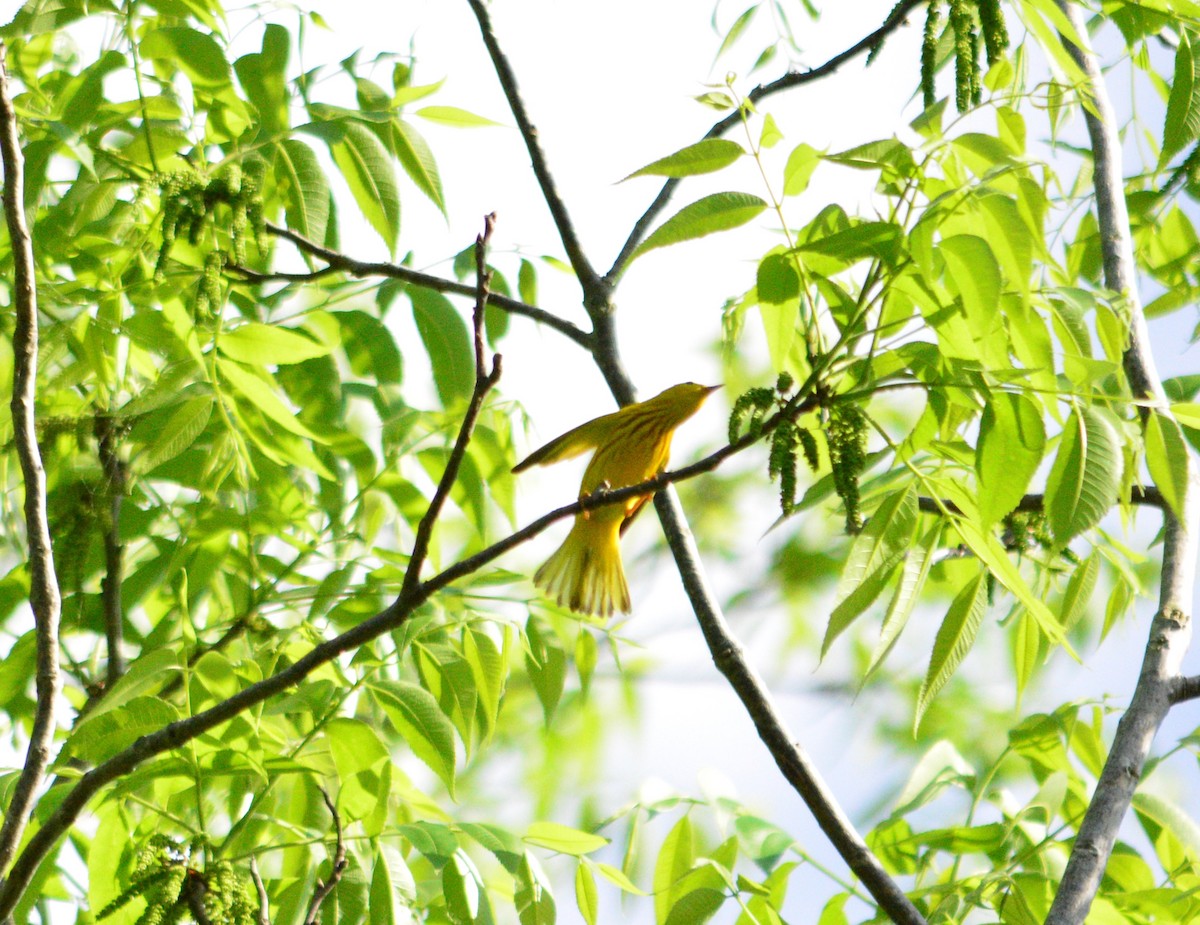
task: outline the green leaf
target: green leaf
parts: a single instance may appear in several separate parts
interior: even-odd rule
[[[92,765],[99,764],[131,745],[142,736],[157,732],[181,717],[175,706],[157,697],[141,696],[133,698],[122,706],[94,716],[89,716],[80,721],[64,745],[61,759],[71,756]]]
[[[1153,844],[1160,861],[1168,870],[1175,870],[1200,863],[1200,827],[1188,812],[1172,800],[1140,790],[1133,795],[1133,808],[1143,828]]]
[[[1154,409],[1145,420],[1145,449],[1147,466],[1155,486],[1159,488],[1165,500],[1177,517],[1182,518],[1184,502],[1188,488],[1188,479],[1190,462],[1189,453],[1182,431],[1174,418]]]
[[[411,124],[397,118],[392,124],[391,139],[394,152],[405,172],[413,182],[438,208],[445,215],[446,211],[440,176],[432,151],[425,140]]]
[[[710,887],[702,887],[682,894],[671,908],[664,925],[701,925],[713,917],[725,901],[725,891]]]
[[[1178,33],[1179,40],[1174,63],[1174,78],[1171,83],[1164,122],[1162,145],[1158,165],[1161,170],[1177,153],[1200,137],[1200,66],[1191,47],[1192,33],[1186,29],[1180,29]]]
[[[653,884],[655,919],[656,923],[664,923],[677,897],[673,888],[691,869],[696,858],[693,827],[689,816],[683,815],[668,834],[661,847],[655,865]]]
[[[406,292],[412,303],[414,319],[423,343],[429,355],[438,395],[444,407],[449,407],[472,393],[475,380],[474,355],[467,326],[450,301],[440,294],[429,290],[413,287]]]
[[[376,731],[363,721],[346,717],[335,717],[326,724],[324,731],[339,781],[337,804],[346,821],[364,821],[369,834],[378,834],[386,815],[391,788],[391,761],[388,751]]]
[[[531,844],[564,854],[578,857],[598,850],[610,843],[607,838],[553,822],[535,822],[529,826],[522,839]]]
[[[524,854],[516,879],[516,889],[514,893],[514,902],[521,925],[556,925],[556,908],[549,881],[536,858],[530,854]]]
[[[678,178],[715,172],[733,163],[746,153],[738,143],[726,139],[712,138],[685,147],[666,157],[656,160],[625,177],[621,182],[635,177],[650,175]]]
[[[917,545],[907,552],[897,585],[881,627],[880,635],[863,678],[864,685],[891,650],[911,615],[929,574],[944,526],[939,520],[926,534]]]
[[[1074,410],[1065,425],[1054,463],[1047,481],[1045,510],[1052,534],[1060,547],[1065,546],[1072,538],[1094,526],[1114,503],[1120,487],[1121,463],[1119,441],[1114,427],[1102,413],[1091,407],[1081,407]]]
[[[319,443],[326,444],[328,440],[315,434],[302,423],[296,415],[271,387],[262,379],[232,361],[220,360],[217,365],[220,374],[245,398],[268,418],[294,435]]]
[[[220,351],[226,356],[246,364],[264,366],[293,364],[330,354],[330,347],[291,329],[254,322],[248,322],[236,328],[223,332],[218,342]]]
[[[672,245],[743,225],[757,217],[767,206],[766,202],[754,195],[737,192],[724,192],[710,195],[684,207],[650,234],[634,253],[634,258],[654,249]]]
[[[972,646],[987,607],[987,573],[982,570],[963,587],[952,602],[935,639],[932,657],[918,695],[914,720],[914,736],[919,728],[921,719],[933,699],[953,674]]]
[[[330,188],[326,176],[314,151],[305,143],[292,139],[286,139],[275,145],[274,174],[282,183],[288,227],[310,240],[320,243],[325,241],[330,213]]]
[[[212,36],[188,27],[180,26],[156,29],[145,36],[139,44],[139,51],[144,58],[168,61],[171,66],[181,68],[195,84],[207,87],[217,87],[230,83],[230,67],[220,46]]]
[[[595,878],[590,866],[586,863],[580,862],[576,868],[575,885],[576,904],[584,920],[587,925],[596,925],[598,914],[598,892]]]
[[[792,150],[785,165],[783,192],[785,196],[792,196],[801,194],[807,189],[811,177],[821,160],[821,152],[806,143],[802,143]]]
[[[380,236],[390,253],[394,253],[400,226],[400,201],[391,157],[373,132],[360,123],[344,119],[336,122],[312,122],[300,129],[325,141],[355,200],[367,221]]]
[[[1008,392],[992,392],[983,412],[975,461],[975,469],[979,486],[979,504],[981,524],[988,528],[1013,510],[1023,496],[1042,459],[1045,446],[1045,433],[1039,406],[1024,395]]]
[[[448,106],[428,106],[416,111],[416,115],[433,122],[454,127],[476,127],[499,126],[503,124],[460,108]]]
[[[526,624],[526,637],[527,649],[525,655],[526,670],[543,709],[545,721],[548,726],[562,696],[566,675],[566,655],[553,633],[542,621],[531,616]]]
[[[1100,558],[1098,553],[1094,551],[1076,567],[1067,585],[1060,611],[1060,618],[1065,631],[1069,631],[1089,612],[1091,599],[1100,573]]]
[[[461,823],[457,826],[461,831],[495,856],[509,873],[516,876],[526,852],[523,843],[514,833],[495,825],[471,823]]]
[[[975,235],[961,234],[943,239],[939,251],[946,263],[948,274],[955,289],[961,298],[964,311],[973,336],[980,342],[988,337],[998,314],[1001,279],[998,263],[987,241]]]
[[[174,458],[191,446],[206,427],[210,419],[214,404],[212,395],[190,399],[178,407],[158,432],[154,440],[137,458],[139,468],[146,472],[152,471],[164,462]]]
[[[911,544],[917,516],[917,500],[915,487],[911,484],[890,495],[882,501],[862,531],[854,540],[837,589],[836,604],[830,616],[821,648],[821,658],[826,655],[831,644],[883,591]]]
[[[391,330],[379,319],[365,311],[351,310],[332,313],[341,330],[341,337],[352,371],[359,376],[372,376],[380,385],[397,384],[401,381],[403,369],[402,357]]]
[[[260,53],[246,54],[234,62],[234,69],[250,103],[254,105],[261,119],[266,135],[282,135],[289,129],[288,107],[289,99],[286,73],[290,48],[290,36],[286,28],[278,24],[272,23],[265,26]]]
[[[453,726],[442,711],[433,695],[417,685],[405,682],[381,680],[371,684],[370,689],[393,724],[403,737],[415,755],[437,774],[453,798],[455,779],[455,751]]]

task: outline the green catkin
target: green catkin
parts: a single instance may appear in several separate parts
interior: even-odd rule
[[[971,108],[977,82],[974,38],[975,26],[969,0],[950,0],[949,11],[949,20],[955,35],[955,91],[956,107],[959,112],[965,112]]]
[[[790,373],[785,371],[778,374],[775,389],[781,395],[785,395],[793,389],[794,380]]]
[[[937,63],[937,51],[942,23],[941,14],[941,0],[929,0],[924,28],[921,56],[921,84],[924,107],[929,108],[936,102],[935,75]]]
[[[866,418],[858,407],[852,404],[838,404],[831,409],[827,432],[834,487],[845,508],[847,533],[857,534],[862,528],[862,519],[859,507],[859,477],[866,462]]]
[[[780,482],[780,510],[785,517],[794,511],[797,488],[797,458],[796,447],[798,440],[798,430],[792,421],[783,421],[772,435],[772,444],[769,459],[769,472],[771,476],[778,475]]]
[[[729,423],[729,442],[735,442],[744,434],[758,436],[766,412],[775,404],[775,394],[772,389],[759,387],[750,389],[738,397],[731,412]]]
[[[798,436],[804,457],[810,469],[816,474],[820,468],[820,458],[818,444],[815,436],[809,429],[799,429]]]
[[[992,65],[1002,57],[1010,42],[1003,14],[999,4],[999,0],[978,0],[978,11],[988,64]]]
[[[980,43],[978,31],[972,28],[970,37],[971,41],[970,72],[972,84],[971,89],[971,96],[972,106],[978,106],[982,99],[982,73],[980,63]]]

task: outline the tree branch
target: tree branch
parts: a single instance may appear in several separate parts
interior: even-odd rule
[[[1191,676],[1178,678],[1172,697],[1172,703],[1177,704],[1185,702],[1189,700],[1200,698],[1200,675],[1195,675]]]
[[[835,73],[841,65],[865,52],[874,53],[891,33],[905,23],[908,15],[913,9],[924,4],[927,0],[902,0],[893,9],[880,27],[847,49],[817,67],[802,71],[792,71],[772,82],[755,87],[748,95],[748,102],[755,103],[774,94],[810,83]],[[643,215],[639,218],[605,278],[610,287],[614,287],[630,261],[635,251],[649,232],[650,227],[669,202],[681,180],[675,178],[667,180]],[[735,111],[712,126],[702,140],[720,137],[741,123],[741,114]]]
[[[1195,582],[1196,537],[1200,513],[1196,489],[1194,461],[1188,456],[1182,516],[1164,506],[1164,548],[1159,607],[1152,624],[1140,674],[1129,708],[1120,721],[1109,755],[1082,823],[1048,917],[1046,925],[1082,925],[1099,886],[1121,824],[1128,811],[1154,737],[1179,690],[1180,665],[1191,636],[1190,612]],[[1085,74],[1086,84],[1080,89],[1088,99],[1084,114],[1092,150],[1105,286],[1124,300],[1130,323],[1129,341],[1123,364],[1134,396],[1166,410],[1166,401],[1152,356],[1145,318],[1136,291],[1136,267],[1131,247],[1117,125],[1096,56],[1089,47],[1078,47],[1064,38],[1064,45]],[[1082,41],[1087,42],[1087,29],[1078,5],[1067,0],[1057,0]]]
[[[466,0],[477,20],[485,46],[531,159],[531,165],[562,242],[569,261],[586,294],[604,293],[607,297],[607,285],[594,269],[584,253],[569,214],[549,170],[547,161],[539,143],[537,129],[532,123],[520,95],[515,75],[509,62],[499,45],[483,0]],[[612,310],[605,297],[603,304],[588,304],[589,315]]]
[[[325,275],[327,271],[340,270],[356,277],[379,276],[396,279],[433,291],[473,297],[476,293],[476,287],[424,273],[394,263],[360,261],[311,241],[296,232],[269,222],[265,224],[267,231],[294,244],[300,251],[325,261],[330,267],[310,274],[262,274],[237,266],[229,267],[254,283],[278,279],[289,281],[306,281]],[[487,303],[512,314],[523,316],[553,328],[587,350],[592,350],[592,336],[575,325],[545,310],[496,293],[489,293]]]
[[[485,230],[476,240],[477,291],[473,323],[476,376],[472,396],[460,427],[456,441],[431,501],[418,526],[410,559],[404,578],[401,594],[411,593],[419,583],[420,573],[427,555],[432,532],[446,499],[456,480],[461,463],[469,444],[480,411],[488,393],[499,380],[502,367],[500,353],[493,356],[491,373],[486,371],[484,352],[484,317],[489,295],[490,274],[486,267],[486,249],[494,227],[495,213],[488,215],[485,220]]]
[[[24,764],[0,828],[0,878],[5,874],[21,841],[37,791],[48,767],[55,729],[55,701],[60,688],[58,637],[61,597],[55,572],[46,503],[46,480],[36,436],[35,415],[38,348],[38,323],[32,239],[25,219],[23,161],[5,61],[6,47],[0,42],[0,152],[4,173],[3,202],[14,260],[14,306],[17,318],[13,338],[14,368],[11,404],[15,442],[25,488],[24,510],[29,550],[30,602],[36,624],[36,709]]]

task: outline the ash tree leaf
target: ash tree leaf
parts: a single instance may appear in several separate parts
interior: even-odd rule
[[[455,781],[455,760],[454,729],[432,694],[417,685],[405,682],[381,680],[369,685],[373,695],[417,757],[432,769],[446,786],[453,798]]]
[[[961,589],[952,602],[936,636],[931,660],[924,680],[919,691],[914,722],[914,735],[931,702],[953,674],[974,643],[978,630],[987,607],[987,573],[982,570]]]
[[[1001,286],[1001,276],[998,262],[987,241],[976,235],[961,234],[945,238],[941,243],[939,251],[946,263],[948,274],[955,290],[960,296],[969,327],[974,337],[981,341],[988,336],[998,311]]]
[[[412,304],[414,318],[422,341],[430,358],[436,388],[443,406],[448,407],[472,393],[475,378],[474,355],[467,326],[450,301],[440,294],[429,290],[414,288],[407,291]]]
[[[139,45],[139,50],[144,58],[166,60],[183,70],[195,84],[212,88],[228,84],[230,79],[230,67],[220,46],[212,36],[188,27],[178,26],[156,29],[144,37]]]
[[[412,125],[398,118],[391,125],[391,143],[395,156],[410,179],[434,204],[445,216],[446,210],[440,175],[432,151],[423,137]]]
[[[1163,137],[1159,163],[1160,168],[1166,165],[1172,157],[1200,136],[1200,65],[1191,46],[1192,33],[1181,29],[1175,60],[1175,70],[1164,120]]]
[[[784,179],[783,192],[785,196],[792,196],[802,194],[807,188],[812,175],[821,160],[821,152],[806,143],[801,143],[790,153],[784,169]]]
[[[981,524],[989,528],[1015,508],[1023,496],[1041,461],[1045,445],[1044,425],[1037,404],[1023,395],[1005,392],[991,394],[982,416],[975,461],[975,468],[979,486],[979,505]]]
[[[288,227],[312,241],[321,242],[325,240],[330,213],[330,190],[327,178],[314,151],[305,143],[292,139],[286,139],[275,145],[274,174],[282,181]]]
[[[499,126],[503,124],[458,107],[444,106],[426,106],[416,111],[416,115],[433,122],[453,127],[479,127]]]
[[[1073,411],[1065,426],[1053,466],[1047,481],[1045,509],[1052,534],[1060,547],[1065,546],[1072,538],[1094,526],[1114,502],[1119,491],[1122,465],[1118,438],[1114,427],[1103,413],[1091,407],[1080,407]]]
[[[751,221],[765,210],[767,205],[764,200],[751,194],[739,192],[722,192],[707,196],[682,208],[650,234],[634,253],[634,258],[651,250],[679,243],[737,227]]]
[[[575,891],[577,907],[587,925],[596,925],[598,918],[598,893],[596,881],[591,869],[587,864],[582,862],[577,866],[575,878]]]
[[[400,225],[400,202],[392,160],[388,152],[375,134],[362,124],[346,119],[337,121],[313,122],[301,127],[302,131],[320,138],[325,141],[357,204],[370,225],[378,233],[390,252],[394,253]]]
[[[153,442],[141,455],[138,460],[139,466],[145,471],[150,471],[186,450],[204,430],[211,416],[215,400],[210,396],[191,398],[178,407],[157,434]]]
[[[222,334],[218,342],[220,351],[225,355],[240,362],[262,366],[294,364],[330,354],[330,347],[295,331],[286,328],[254,322],[249,322]]]
[[[656,160],[626,176],[621,182],[636,177],[649,175],[679,178],[716,172],[730,165],[746,153],[738,143],[726,139],[712,138],[685,147],[663,158]]]
[[[265,133],[273,135],[284,134],[289,127],[286,71],[290,48],[290,37],[288,31],[280,24],[268,24],[264,30],[261,51],[245,55],[234,62],[234,69],[249,101],[253,104],[262,120]]]
[[[557,823],[544,821],[532,823],[522,837],[525,842],[560,853],[578,857],[598,850],[610,843],[607,838]]]
[[[513,898],[521,925],[553,925],[556,921],[556,908],[550,883],[536,857],[528,853],[523,856],[516,878],[516,888]]]
[[[853,543],[837,591],[837,602],[830,616],[821,650],[822,659],[834,640],[882,593],[911,545],[917,516],[917,499],[915,487],[910,485],[884,499]]]
[[[1162,493],[1165,500],[1177,517],[1182,517],[1183,504],[1188,486],[1188,450],[1181,428],[1173,418],[1156,410],[1148,416],[1145,427],[1145,449],[1147,466],[1154,483]]]
[[[864,685],[890,652],[912,613],[921,591],[928,577],[943,529],[943,524],[939,521],[926,534],[917,545],[906,552],[899,579],[881,626],[880,635],[863,678]]]

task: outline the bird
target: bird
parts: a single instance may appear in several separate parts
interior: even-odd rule
[[[553,464],[595,450],[582,477],[579,496],[581,500],[602,488],[611,490],[643,482],[666,470],[674,430],[697,412],[707,397],[719,387],[686,382],[668,388],[656,396],[583,423],[537,449],[513,468],[515,474],[537,465]],[[647,494],[577,513],[572,529],[560,547],[535,573],[533,582],[559,604],[581,614],[609,617],[615,612],[630,614],[631,600],[620,554],[619,538],[651,496]]]

